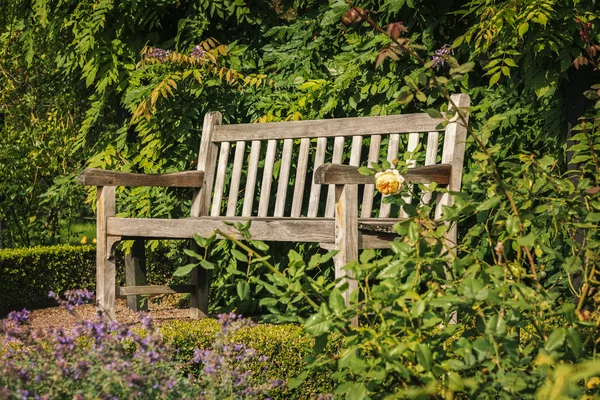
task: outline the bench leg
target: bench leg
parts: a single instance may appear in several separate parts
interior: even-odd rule
[[[107,218],[115,215],[115,188],[111,186],[100,187],[100,185],[97,189],[97,235],[96,262],[97,266],[96,283],[96,301],[98,309],[104,317],[110,320],[116,320],[114,304],[115,300],[115,261],[113,247],[121,238],[109,237],[107,233]]]
[[[191,291],[190,306],[190,318],[197,319],[206,318],[208,315],[209,283],[210,279],[209,273],[210,272],[198,265],[192,272],[192,283],[196,287]],[[194,243],[194,250],[198,252],[198,249]]]
[[[343,267],[350,262],[358,260],[358,186],[353,184],[346,185],[335,185],[335,197],[336,201],[335,218],[335,241],[338,252],[334,258],[335,272],[335,279],[342,279],[341,284],[348,282],[348,289],[342,293],[347,307],[349,304],[351,292],[357,290],[358,286],[357,282]],[[356,316],[351,323],[355,326],[358,326],[358,320]]]
[[[134,243],[129,253],[125,257],[125,270],[126,286],[143,286],[147,284],[146,275],[146,264],[145,245],[144,240],[139,239],[134,241]],[[127,307],[135,312],[148,310],[148,303],[142,300],[142,296],[138,295],[129,295],[127,298]]]

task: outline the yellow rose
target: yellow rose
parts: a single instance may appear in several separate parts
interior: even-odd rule
[[[378,191],[385,195],[390,195],[400,193],[403,184],[405,180],[396,169],[389,169],[383,172],[378,172],[375,176],[375,181],[376,187]]]

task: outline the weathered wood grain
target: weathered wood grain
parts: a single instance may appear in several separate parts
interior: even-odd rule
[[[389,137],[387,160],[391,163],[398,158],[400,140],[400,136],[396,134],[389,135]],[[386,196],[382,194],[382,200],[380,206],[380,211],[379,216],[385,218],[390,217],[391,209],[391,204],[382,202]]]
[[[188,293],[192,293],[195,289],[195,285],[187,285],[183,284],[181,285],[158,285],[136,286],[132,286],[116,287],[117,295],[120,297],[125,296],[129,297],[133,295],[144,295],[167,294]]]
[[[230,142],[222,142],[220,148],[214,187],[213,192],[213,197],[210,215],[215,216],[219,216],[221,212],[223,196],[225,184],[225,180],[229,157],[230,146]]]
[[[414,132],[425,132],[439,130],[438,126],[443,122],[443,118],[433,118],[422,112],[421,114],[404,114],[400,115],[344,118],[326,120],[298,121],[252,124],[222,125],[217,127],[213,140],[218,142],[223,141],[248,140],[281,139],[289,139],[325,137],[390,134],[395,133],[404,134]]]
[[[410,133],[408,137],[407,152],[412,153],[414,152],[419,144],[420,140],[420,133]],[[412,191],[413,185],[409,185],[409,193],[404,196],[403,195],[403,199],[407,204],[411,204],[412,200],[412,196],[410,193]],[[416,167],[416,159],[411,159],[407,161],[407,168],[411,169]],[[407,218],[407,213],[402,208],[399,213],[400,218]]]
[[[292,207],[290,216],[294,218],[301,216],[304,193],[310,149],[310,139],[305,138],[301,140],[295,178],[294,190],[292,203]]]
[[[229,193],[227,209],[226,214],[228,216],[233,216],[236,214],[237,206],[237,202],[238,198],[242,172],[244,158],[246,146],[246,142],[242,141],[237,141],[235,148],[234,162],[232,168],[232,173]]]
[[[435,131],[428,133],[427,140],[426,155],[425,162],[425,166],[434,165],[437,161],[438,148],[439,140],[439,132]],[[422,204],[428,204],[431,202],[432,194],[431,192],[427,192],[422,195],[421,200]]]
[[[258,210],[258,217],[266,217],[269,210],[269,205],[271,190],[273,179],[273,173],[275,158],[277,147],[277,140],[269,140],[267,146],[267,151],[265,157],[265,162],[264,166]]]
[[[79,185],[94,186],[147,186],[180,187],[191,187],[198,188],[202,187],[204,175],[204,171],[189,171],[161,174],[144,174],[117,172],[94,168],[86,168],[78,177],[77,181]]]
[[[361,218],[368,218],[372,216],[373,209],[373,205],[375,190],[374,184],[369,184],[364,186],[363,196],[363,200],[361,208]],[[375,135],[371,137],[369,148],[368,158],[368,162],[367,166],[370,167],[374,164],[378,163],[380,151],[381,139],[381,135]]]
[[[448,164],[452,166],[448,188],[448,192],[442,194],[436,206],[435,215],[436,220],[442,216],[442,210],[444,206],[452,206],[454,203],[454,198],[450,192],[458,192],[461,187],[467,127],[458,118],[458,112],[446,127],[443,146],[441,163]],[[454,104],[467,115],[467,124],[470,104],[470,99],[468,95],[462,94],[456,94],[451,97]],[[452,224],[446,236],[447,241],[452,244],[456,244],[456,224]]]
[[[315,181],[320,184],[373,184],[375,180],[374,175],[363,175],[358,172],[358,167],[348,165],[334,164],[324,164],[315,171]],[[438,164],[413,168],[408,170],[403,176],[407,182],[428,184],[434,182],[443,185],[448,184],[452,167],[447,164]]]
[[[242,216],[251,216],[253,209],[254,199],[258,170],[258,165],[260,160],[261,140],[256,140],[252,142],[248,167],[247,177],[245,189],[244,201],[242,209]]]
[[[309,198],[308,210],[307,217],[316,217],[318,213],[321,191],[321,185],[316,183],[313,178]],[[327,138],[319,137],[317,140],[317,146],[315,155],[315,159],[313,173],[317,170],[319,166],[323,164],[325,158],[327,143]]]
[[[204,171],[204,178],[202,188],[194,194],[191,207],[190,215],[195,217],[208,214],[209,206],[213,185],[217,158],[218,146],[211,140],[215,127],[220,124],[222,120],[222,116],[220,112],[210,112],[205,115],[203,127],[197,167],[198,171]]]
[[[344,137],[335,137],[334,142],[333,153],[331,162],[334,164],[341,164],[344,148]],[[335,200],[335,185],[329,185],[328,190],[326,202],[325,217],[330,218],[334,216]]]
[[[114,304],[115,296],[115,259],[112,253],[112,242],[108,240],[108,231],[107,226],[109,218],[115,215],[115,186],[99,186],[97,189],[97,233],[96,262],[97,267],[96,274],[96,300],[97,306],[102,315],[109,320],[114,321],[116,317]]]
[[[287,194],[289,183],[290,171],[292,159],[293,143],[293,139],[285,139],[281,159],[281,163],[280,167],[274,214],[275,217],[283,217],[285,210]]]
[[[129,253],[125,255],[125,277],[127,286],[141,286],[146,285],[146,263],[145,246],[144,241],[139,239],[134,241]],[[141,297],[136,295],[127,296],[127,307],[135,312],[148,310],[148,303],[143,301]]]

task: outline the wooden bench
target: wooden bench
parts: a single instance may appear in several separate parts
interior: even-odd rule
[[[401,150],[412,152],[421,141],[424,151],[423,167],[412,161],[409,167],[414,168],[405,177],[407,181],[427,184],[433,182],[444,185],[453,193],[460,190],[465,145],[466,127],[454,118],[443,129],[441,123],[445,120],[431,117],[427,114],[416,114],[257,124],[221,125],[221,113],[213,112],[205,116],[200,147],[197,171],[157,175],[120,173],[87,168],[79,177],[79,184],[97,186],[97,304],[108,318],[114,319],[114,296],[190,292],[191,296],[191,316],[196,319],[208,313],[208,272],[199,267],[194,271],[191,285],[165,286],[141,286],[135,284],[136,267],[143,262],[143,245],[136,245],[128,264],[128,287],[115,287],[115,243],[127,239],[184,239],[212,235],[216,228],[233,235],[238,232],[224,221],[252,221],[250,232],[254,240],[316,242],[324,247],[340,250],[334,259],[336,275],[345,279],[344,264],[358,258],[359,248],[387,248],[394,235],[370,230],[369,226],[390,227],[407,214],[389,204],[381,202],[381,196],[374,191],[374,177],[359,175],[357,166],[379,161],[381,154],[391,160],[398,158]],[[182,219],[115,218],[115,186],[163,186],[196,188],[191,208],[191,217]],[[453,205],[452,193],[445,193],[436,199],[435,217],[440,218],[443,206]],[[468,110],[470,100],[466,94],[453,95],[453,102],[462,109]],[[417,199],[405,198],[406,202],[431,202],[431,194],[424,194]],[[456,227],[451,227],[447,236],[449,243],[456,243]],[[350,279],[345,299],[357,284]]]

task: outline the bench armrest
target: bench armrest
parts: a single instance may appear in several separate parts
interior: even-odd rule
[[[107,170],[92,168],[87,168],[78,177],[77,181],[79,185],[96,186],[152,186],[175,187],[188,187],[201,188],[203,183],[204,175],[204,171],[190,171],[161,174],[144,174],[117,172]]]
[[[375,179],[373,175],[363,175],[358,172],[359,167],[339,164],[323,164],[316,169],[314,176],[314,180],[316,184],[375,184]],[[407,182],[428,184],[434,182],[445,185],[449,183],[451,168],[450,164],[440,164],[414,168],[410,168],[403,176]]]

